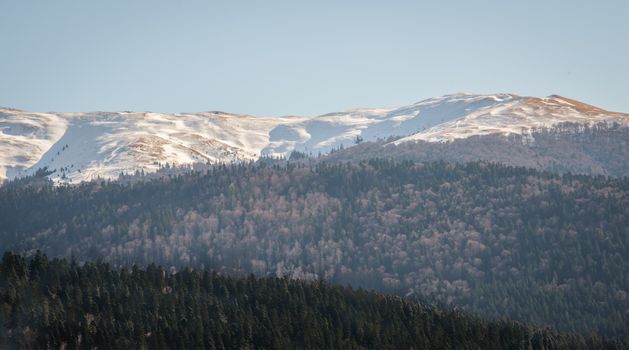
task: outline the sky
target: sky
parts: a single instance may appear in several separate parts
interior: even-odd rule
[[[629,0],[482,1],[378,1],[328,0],[308,1],[115,0],[99,1],[71,0],[0,0],[0,106],[36,111],[138,111],[189,112],[215,110],[264,116],[313,115],[359,107],[396,107],[443,94],[462,92],[475,93],[505,92],[533,96],[562,95],[611,110],[629,113]]]

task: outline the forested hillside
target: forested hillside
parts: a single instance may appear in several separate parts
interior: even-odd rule
[[[446,312],[395,297],[329,285],[320,281],[311,283],[287,279],[250,277],[245,279],[226,277],[204,270],[183,269],[173,274],[151,264],[147,268],[115,269],[105,263],[87,263],[81,266],[65,260],[49,260],[45,255],[37,254],[30,261],[11,253],[5,253],[0,266],[0,347],[4,349],[82,348],[91,349],[361,349],[628,349],[629,344],[592,337],[564,334],[507,321],[488,322],[454,311]]]
[[[376,142],[365,142],[353,147],[348,147],[324,157],[325,161],[357,161],[381,158],[400,160],[466,162],[483,160],[515,166],[522,166],[560,173],[568,172],[594,175],[629,176],[629,127],[612,123],[587,126],[579,124],[564,123],[551,128],[539,128],[523,135],[517,134],[506,136],[501,134],[474,136],[445,143],[439,143],[420,141],[399,143],[383,140]]]
[[[70,187],[55,187],[44,180],[27,179],[8,183],[0,188],[0,246],[31,254],[37,248],[53,256],[72,256],[80,262],[97,258],[118,265],[161,263],[166,266],[203,266],[220,271],[324,280],[380,290],[404,296],[460,306],[486,317],[518,319],[567,331],[594,332],[607,336],[628,337],[629,329],[629,179],[551,174],[528,169],[476,162],[463,165],[440,163],[421,164],[376,160],[355,164],[291,164],[273,167],[260,164],[218,166],[210,170],[125,185],[114,182],[87,183]]]

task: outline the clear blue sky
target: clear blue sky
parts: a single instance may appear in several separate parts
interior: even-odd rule
[[[629,112],[629,1],[558,1],[365,1],[264,1],[58,0],[0,0],[0,106],[40,111],[143,110],[170,112],[217,110],[258,115],[317,114],[357,107],[383,107],[409,104],[422,99],[453,92],[491,93],[502,92],[539,96],[556,93],[613,110]]]

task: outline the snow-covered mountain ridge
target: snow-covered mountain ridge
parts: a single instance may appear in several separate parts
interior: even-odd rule
[[[573,100],[555,95],[544,98],[525,97],[509,94],[480,95],[466,94],[452,94],[425,100],[399,108],[366,108],[309,117],[257,117],[219,112],[187,113],[120,112],[58,113],[30,112],[0,107],[0,180],[30,174],[42,167],[57,171],[51,176],[57,182],[77,182],[99,178],[115,178],[122,172],[131,173],[137,170],[148,172],[157,170],[161,164],[188,164],[200,162],[227,162],[257,159],[262,156],[287,156],[294,150],[314,154],[327,152],[341,145],[351,146],[358,135],[364,140],[401,136],[394,144],[416,141],[445,142],[475,135],[525,133],[531,129],[566,122],[589,124],[604,122],[616,122],[629,126],[629,114],[611,112]]]

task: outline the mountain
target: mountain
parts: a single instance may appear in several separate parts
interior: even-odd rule
[[[375,141],[393,136],[405,136],[391,143],[397,145],[418,142],[440,143],[469,138],[470,136],[528,134],[535,128],[554,126],[565,122],[581,124],[616,123],[629,126],[629,114],[611,112],[570,99],[554,95],[546,98],[522,97],[511,94],[477,95],[460,93],[424,100],[401,108],[357,109],[317,116],[258,117],[220,112],[188,113],[118,112],[56,113],[30,112],[0,107],[0,180],[33,173],[38,169],[46,167],[54,172],[51,176],[56,182],[77,182],[99,178],[115,178],[121,173],[132,173],[138,170],[149,172],[155,171],[165,164],[181,164],[228,162],[258,159],[263,156],[286,157],[294,150],[310,154],[326,153],[342,146],[350,146],[357,140]]]
[[[441,119],[439,123],[435,123],[417,133],[393,142],[397,145],[407,142],[417,141],[438,142],[444,142],[467,138],[473,136],[496,134],[524,134],[531,129],[542,127],[550,127],[563,123],[587,124],[605,122],[616,122],[625,125],[629,125],[629,114],[611,112],[577,101],[556,95],[552,95],[546,98],[520,97],[513,95],[507,95],[497,103],[488,103],[484,105],[480,103],[491,99],[486,96],[463,95],[459,96],[455,95],[446,99],[445,105],[450,106],[456,105],[465,108],[461,114],[443,110],[444,101],[438,99],[425,104],[430,105],[436,115],[444,114],[450,116],[447,120]],[[472,101],[478,101],[471,105]]]

